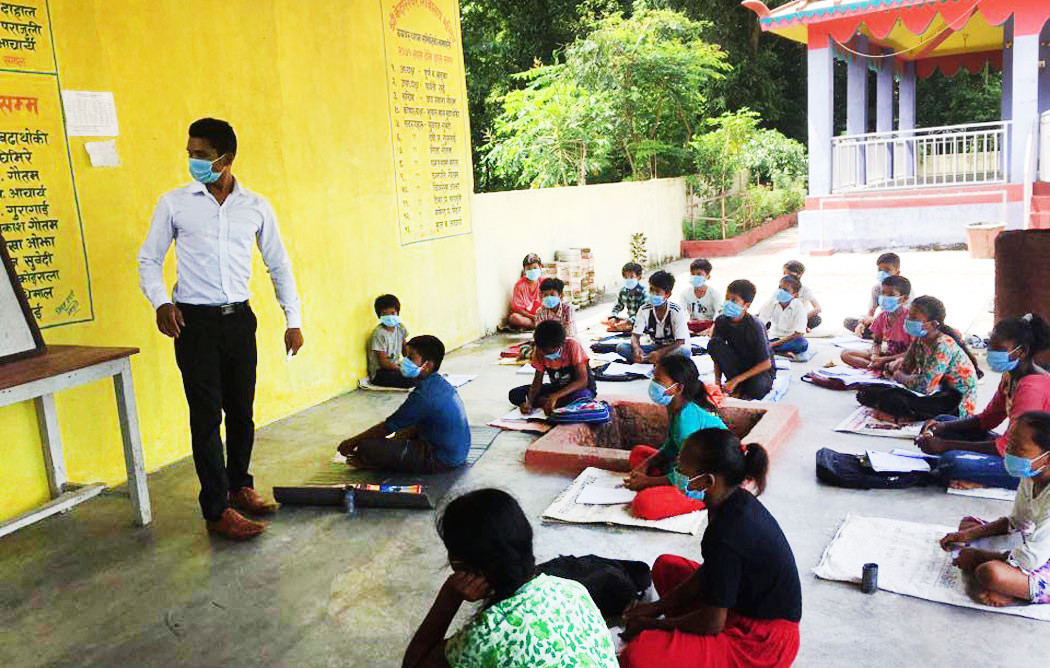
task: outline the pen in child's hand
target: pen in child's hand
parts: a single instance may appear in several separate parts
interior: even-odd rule
[[[291,361],[293,357],[293,353],[292,349],[288,349],[286,352],[285,362],[287,363]]]

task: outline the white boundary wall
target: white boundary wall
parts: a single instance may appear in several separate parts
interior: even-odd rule
[[[529,252],[537,252],[545,263],[553,261],[555,250],[571,248],[590,248],[594,255],[596,288],[608,291],[618,290],[621,285],[621,266],[629,260],[631,235],[640,231],[646,235],[650,263],[679,257],[683,237],[682,222],[686,216],[686,186],[683,178],[476,194],[472,196],[471,211],[476,263],[478,309],[482,334],[492,332],[506,314],[514,283],[520,276],[522,258]]]

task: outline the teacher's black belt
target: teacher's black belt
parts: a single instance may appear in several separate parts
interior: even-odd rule
[[[250,311],[249,301],[242,301],[242,302],[217,305],[202,305],[178,303],[175,305],[181,310],[195,312],[202,314],[225,316],[231,315],[237,313]]]

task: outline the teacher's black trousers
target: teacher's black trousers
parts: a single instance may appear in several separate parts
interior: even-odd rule
[[[249,468],[254,439],[253,408],[256,378],[257,351],[255,336],[258,321],[246,301],[239,304],[220,306],[177,305],[184,317],[185,325],[175,343],[175,357],[182,376],[189,413],[193,459],[201,487],[199,501],[204,519],[212,521],[218,520],[228,505],[228,493],[254,484]],[[225,459],[219,429],[224,417],[226,430],[226,454]]]

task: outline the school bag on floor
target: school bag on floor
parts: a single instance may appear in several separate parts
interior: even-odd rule
[[[822,448],[816,452],[816,475],[821,482],[833,486],[854,489],[900,489],[927,484],[932,478],[929,472],[882,473],[874,471],[868,464],[865,456],[837,452],[828,448]]]
[[[647,375],[639,373],[628,372],[620,374],[607,374],[606,371],[611,364],[607,363],[594,368],[595,379],[607,382],[624,382],[647,379]]]
[[[556,424],[581,423],[603,423],[611,420],[611,408],[606,402],[593,399],[582,399],[573,402],[561,408],[555,409],[548,419],[549,422]]]
[[[649,566],[643,562],[605,558],[593,555],[580,556],[561,556],[537,566],[537,571],[544,574],[571,580],[578,582],[584,586],[605,618],[619,617],[625,611],[628,605],[638,600],[649,589],[651,582],[651,574]]]

